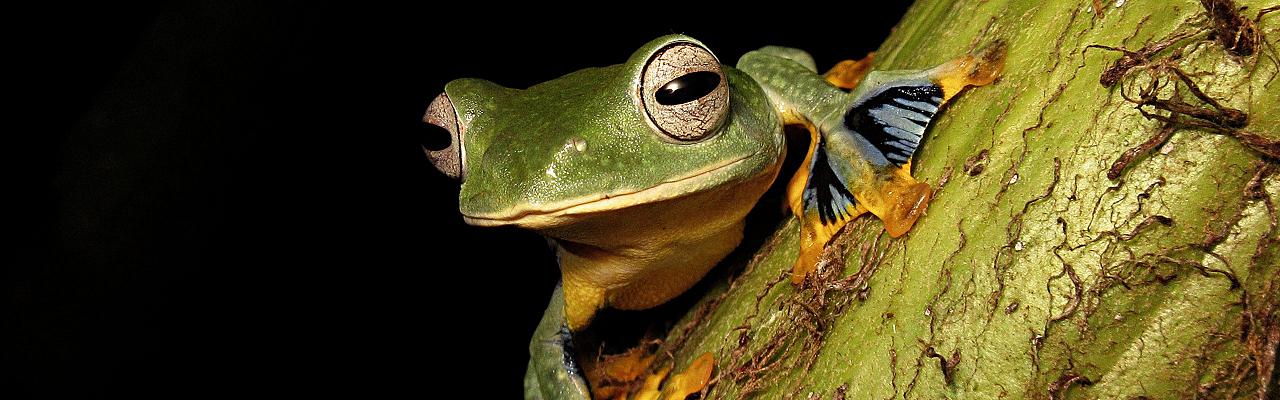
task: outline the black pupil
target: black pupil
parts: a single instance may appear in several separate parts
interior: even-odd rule
[[[696,100],[712,92],[719,85],[721,77],[717,73],[710,71],[700,71],[681,76],[667,83],[657,90],[654,97],[659,104],[670,106],[681,104]]]
[[[425,127],[424,131],[421,135],[420,140],[422,146],[431,151],[438,151],[446,149],[451,145],[452,139],[452,134],[445,128],[429,123],[424,123]]]

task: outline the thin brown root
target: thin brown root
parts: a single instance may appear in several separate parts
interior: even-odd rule
[[[1072,386],[1078,384],[1082,386],[1088,386],[1094,383],[1088,378],[1074,372],[1067,372],[1062,375],[1054,382],[1049,385],[1048,390],[1048,398],[1052,400],[1057,400],[1064,399],[1067,391]]]
[[[1176,125],[1171,123],[1167,123],[1146,141],[1124,152],[1112,165],[1107,174],[1107,177],[1112,180],[1118,179],[1126,168],[1137,158],[1151,152],[1156,148],[1168,141],[1172,134],[1176,129]]]

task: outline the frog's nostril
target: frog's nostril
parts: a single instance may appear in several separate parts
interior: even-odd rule
[[[574,137],[569,140],[568,145],[574,148],[579,153],[586,151],[588,143],[585,139],[578,137]]]
[[[462,144],[462,137],[457,121],[456,111],[447,95],[443,93],[435,98],[428,107],[423,119],[427,124],[426,130],[421,137],[421,144],[433,165],[441,172],[454,179],[462,179],[465,171],[465,156]]]

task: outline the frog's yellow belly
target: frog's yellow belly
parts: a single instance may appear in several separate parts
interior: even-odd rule
[[[595,312],[604,306],[633,310],[657,306],[682,293],[697,282],[741,241],[745,216],[777,176],[780,161],[740,183],[652,203],[641,204],[611,211],[577,215],[573,223],[540,229],[543,234],[556,239],[562,272],[567,321],[571,330],[578,330],[588,325]]]

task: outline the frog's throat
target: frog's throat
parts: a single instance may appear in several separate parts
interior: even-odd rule
[[[620,209],[636,205],[662,201],[694,193],[699,189],[714,186],[714,182],[726,180],[725,175],[731,173],[734,168],[758,156],[760,152],[752,153],[698,170],[679,178],[671,179],[650,187],[633,191],[589,196],[560,202],[541,208],[525,205],[515,207],[498,213],[483,215],[463,215],[465,223],[478,226],[495,226],[514,225],[529,229],[537,229],[553,227],[573,223],[575,215],[594,213]]]
[[[745,217],[778,175],[780,163],[776,164],[728,188],[702,191],[664,201],[642,204],[613,211],[579,216],[576,223],[539,231],[556,241],[564,291],[566,321],[572,331],[585,327],[599,308],[607,307],[628,310],[646,309],[666,302],[688,289],[738,245],[742,237]]]

